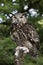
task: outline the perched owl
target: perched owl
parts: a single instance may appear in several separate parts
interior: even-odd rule
[[[29,54],[34,56],[37,55],[37,51],[39,47],[39,36],[34,27],[30,24],[29,23],[27,20],[27,19],[23,13],[18,13],[13,16],[12,17],[11,31],[10,34],[11,34],[11,38],[16,42],[17,46],[21,46],[17,48],[19,49],[23,49],[24,51],[25,49],[22,48],[24,47],[25,48],[26,46],[26,50],[25,52],[26,54],[26,51],[28,52],[31,53]],[[27,51],[27,49],[29,49],[29,51]],[[18,52],[18,51],[17,50],[17,52]],[[15,54],[16,54],[16,53],[15,52]]]

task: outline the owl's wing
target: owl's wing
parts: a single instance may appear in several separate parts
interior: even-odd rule
[[[32,42],[37,45],[39,45],[39,36],[35,29],[31,24],[27,23],[26,24],[21,27],[23,28],[21,28],[27,37],[30,41],[31,42]]]

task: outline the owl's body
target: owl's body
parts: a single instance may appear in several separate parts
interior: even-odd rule
[[[36,31],[32,25],[28,23],[27,19],[26,18],[22,13],[17,13],[19,14],[14,14],[16,15],[12,17],[11,32],[11,38],[16,42],[17,46],[21,46],[18,48],[19,50],[20,48],[21,47],[26,47],[26,48],[30,50],[27,52],[31,52],[31,50],[34,54],[32,55],[37,54],[38,45],[39,41],[39,37]],[[23,48],[22,49],[20,50],[23,50]]]
[[[14,20],[12,20],[11,30],[11,34],[12,38],[16,43],[17,41],[17,45],[22,45],[23,46],[26,40],[27,41],[31,42],[31,44],[38,44],[39,40],[39,36],[36,31],[34,27],[29,23],[28,22],[25,16],[24,15],[24,19],[22,15],[23,14],[18,13],[20,14],[16,14],[14,17]],[[21,19],[21,20],[20,21],[20,19]],[[18,44],[18,42],[19,42],[19,43]]]

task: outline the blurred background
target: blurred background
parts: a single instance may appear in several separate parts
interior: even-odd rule
[[[34,60],[27,54],[25,58],[23,63],[25,64],[23,65],[43,65],[43,0],[0,0],[0,65],[14,65],[14,50],[16,46],[15,42],[11,40],[10,35],[10,30],[11,20],[12,14],[14,14],[18,12],[27,12],[26,15],[28,19],[28,23],[29,21],[35,28],[39,35],[40,41],[40,45],[39,56],[38,60]]]

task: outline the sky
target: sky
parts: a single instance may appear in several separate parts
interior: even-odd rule
[[[17,0],[12,0],[12,2],[15,2]]]
[[[30,9],[29,12],[33,18],[33,16],[37,17],[38,15],[37,11],[34,9]]]
[[[1,17],[0,19],[0,23],[3,21]]]

